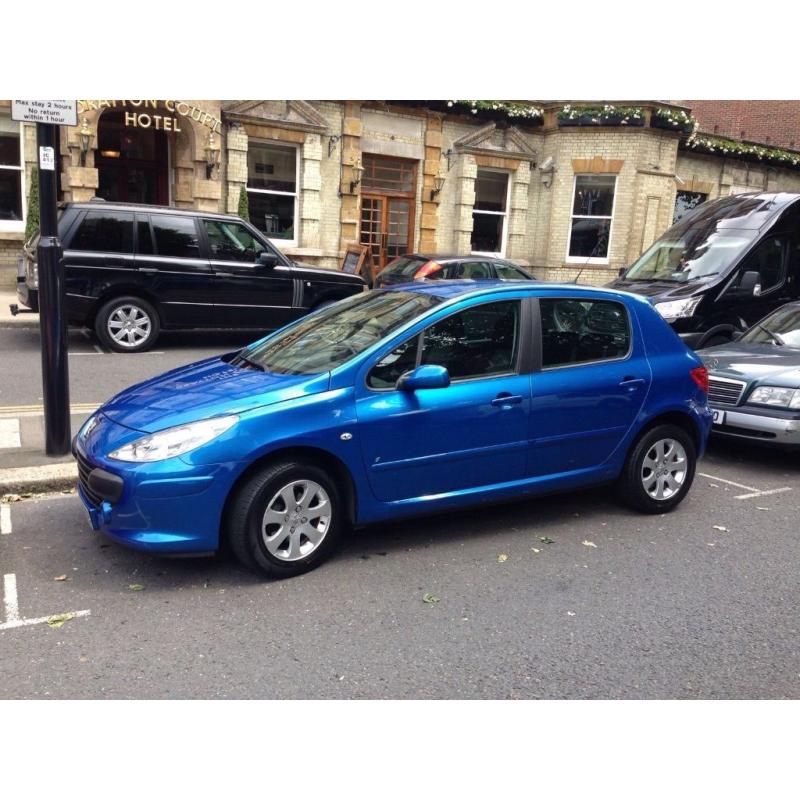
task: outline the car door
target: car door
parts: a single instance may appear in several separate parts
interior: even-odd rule
[[[276,266],[268,267],[256,264],[258,255],[267,250],[267,245],[258,240],[244,224],[228,220],[204,218],[202,222],[209,249],[210,263],[215,275],[215,318],[218,325],[226,327],[249,327],[267,330],[279,327],[298,316],[298,311],[294,307],[295,287],[291,269],[283,264],[282,258]]]
[[[162,321],[166,326],[185,327],[206,327],[214,324],[213,309],[214,276],[209,263],[202,250],[198,220],[192,215],[152,213],[148,215],[137,213],[137,268],[151,293],[157,298],[162,314]],[[148,216],[151,229],[151,240],[147,239],[146,222]]]
[[[517,299],[477,303],[453,313],[429,326],[426,330],[383,352],[365,370],[363,383],[357,382],[357,408],[360,443],[372,491],[382,501],[395,501],[461,491],[523,479],[525,469],[531,380],[526,368],[528,354],[523,333],[528,322],[527,304]],[[440,364],[450,371],[451,383],[447,388],[406,391],[394,388],[399,375],[418,364]]]
[[[577,295],[539,298],[534,330],[537,330],[541,362],[532,376],[530,425],[529,436],[531,442],[528,476],[552,475],[596,467],[608,459],[627,434],[642,407],[651,383],[651,372],[636,321],[628,306],[623,301]]]

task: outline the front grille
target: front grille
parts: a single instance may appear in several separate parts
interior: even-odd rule
[[[92,465],[80,451],[76,450],[76,458],[78,467],[79,483],[82,490],[87,499],[95,506],[100,507],[102,500],[90,487],[88,478],[90,473],[93,469]]]
[[[715,376],[709,376],[709,383],[708,400],[710,405],[736,405],[741,397],[745,387],[746,383],[741,381],[732,380]]]

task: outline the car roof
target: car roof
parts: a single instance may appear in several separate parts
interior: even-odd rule
[[[197,209],[185,209],[169,206],[147,204],[105,201],[96,199],[82,202],[69,202],[63,205],[64,209],[73,208],[83,210],[104,210],[125,211],[147,213],[165,213],[181,215],[210,217],[229,220],[239,220],[238,215],[201,211]]]
[[[720,228],[745,229],[758,229],[771,222],[791,205],[800,201],[800,194],[785,192],[748,192],[722,197],[702,203],[683,217],[678,223],[697,224],[714,218]]]
[[[624,296],[639,301],[645,300],[640,295],[602,287],[576,284],[553,283],[525,280],[501,280],[495,279],[481,280],[455,279],[392,285],[375,291],[382,292],[411,292],[430,295],[446,299],[451,299],[462,296],[475,296],[499,291],[512,292],[525,288],[533,292],[547,294],[565,292],[572,294],[588,294],[597,295],[598,293],[617,298]]]
[[[465,261],[469,260],[482,261],[504,261],[506,260],[496,256],[484,256],[472,254],[461,255],[453,254],[434,254],[412,253],[408,253],[400,256],[402,258],[430,261],[434,261],[441,264],[454,261]]]

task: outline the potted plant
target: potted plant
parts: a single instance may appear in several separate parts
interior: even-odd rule
[[[609,104],[601,106],[578,106],[566,105],[556,114],[558,127],[609,126],[643,127],[644,123],[644,111],[641,107],[631,106],[616,106]]]
[[[695,118],[685,111],[662,108],[657,108],[651,115],[650,123],[651,127],[680,132],[682,134],[689,135],[694,132],[697,122]]]

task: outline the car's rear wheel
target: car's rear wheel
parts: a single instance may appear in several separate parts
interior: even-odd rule
[[[107,348],[116,352],[142,352],[152,347],[158,337],[160,329],[160,321],[157,312],[149,302],[134,296],[124,296],[110,300],[101,307],[95,318],[95,331],[102,344]]]
[[[682,501],[692,484],[696,467],[696,449],[691,437],[686,431],[675,425],[663,424],[646,431],[631,448],[618,483],[618,493],[624,502],[635,509],[647,513],[664,513],[672,510]]]
[[[232,551],[242,564],[270,577],[281,578],[294,576],[313,569],[332,554],[338,545],[344,525],[342,504],[336,484],[325,471],[310,463],[289,461],[268,466],[250,477],[233,498],[227,518],[227,539]]]

